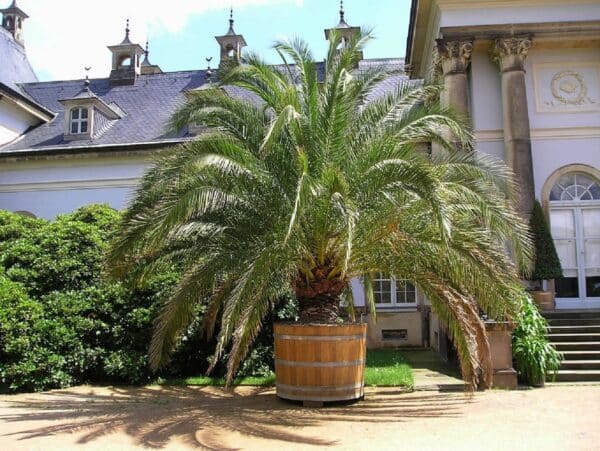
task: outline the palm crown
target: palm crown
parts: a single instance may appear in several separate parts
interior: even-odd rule
[[[426,297],[447,326],[458,350],[464,377],[473,385],[491,379],[489,349],[479,308],[494,316],[511,316],[519,264],[528,262],[529,244],[525,226],[512,207],[516,187],[506,166],[466,151],[455,152],[457,141],[462,149],[470,147],[470,134],[458,119],[438,105],[439,87],[402,82],[383,66],[357,71],[359,52],[370,38],[367,33],[345,43],[333,32],[322,79],[317,77],[317,66],[303,41],[275,45],[284,64],[270,67],[255,55],[247,55],[246,63],[222,73],[220,85],[195,91],[172,119],[174,129],[195,123],[210,127],[195,140],[163,154],[145,176],[124,218],[108,259],[114,274],[122,274],[135,268],[138,279],[146,277],[165,264],[179,263],[186,271],[158,317],[149,353],[154,368],[165,362],[199,303],[205,305],[204,326],[209,335],[219,323],[215,360],[231,344],[227,375],[230,381],[276,299],[291,291],[298,297],[302,321],[331,322],[339,318],[341,301],[352,311],[351,278],[361,277],[373,313],[372,278],[381,271],[412,282]],[[432,158],[422,148],[427,141],[447,150]],[[383,95],[374,95],[382,82],[396,86]],[[230,94],[232,90],[253,94],[254,102]]]

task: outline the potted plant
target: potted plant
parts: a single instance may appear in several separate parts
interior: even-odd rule
[[[535,254],[533,269],[531,273],[530,280],[534,282],[532,295],[538,306],[541,310],[554,310],[554,292],[548,290],[548,280],[562,277],[562,270],[560,260],[557,253],[548,223],[540,203],[536,200],[534,204],[530,220],[530,231],[533,237]]]
[[[522,382],[534,386],[543,386],[548,375],[552,373],[555,375],[561,364],[562,356],[547,339],[548,324],[544,317],[540,314],[537,307],[528,293],[524,292],[520,298],[521,305],[516,327],[512,334],[512,345],[515,367]]]
[[[191,92],[187,102],[173,117],[172,126],[177,131],[194,122],[211,128],[190,142],[163,154],[144,176],[135,198],[126,210],[108,257],[110,271],[117,276],[130,272],[141,279],[162,266],[176,264],[185,272],[156,319],[149,360],[154,368],[164,365],[200,303],[204,311],[204,327],[208,335],[217,332],[215,359],[228,352],[227,380],[229,384],[277,298],[292,291],[299,301],[300,323],[275,326],[277,394],[284,398],[318,402],[362,397],[366,325],[354,322],[351,279],[363,277],[367,302],[374,313],[373,285],[376,273],[391,273],[418,286],[449,329],[456,344],[464,378],[473,387],[491,382],[491,359],[479,308],[498,315],[512,313],[519,263],[527,262],[528,248],[527,228],[512,206],[514,184],[509,170],[491,159],[468,152],[456,152],[455,142],[470,147],[472,137],[467,129],[434,99],[439,98],[441,87],[403,82],[391,68],[370,66],[357,71],[363,47],[372,36],[363,33],[346,42],[334,31],[329,35],[330,45],[325,63],[315,62],[304,41],[282,42],[274,47],[282,57],[282,65],[268,66],[256,55],[248,54],[244,63],[219,74],[220,83]],[[433,159],[419,149],[422,142],[436,141],[448,154]]]

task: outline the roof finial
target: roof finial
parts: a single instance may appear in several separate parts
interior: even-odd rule
[[[149,43],[148,38],[146,41],[144,55],[144,59],[142,63],[144,65],[150,65],[149,60]]]
[[[345,21],[344,16],[345,12],[344,11],[344,7],[343,0],[340,0],[340,12],[339,10],[340,18],[340,22],[344,22]]]
[[[213,58],[211,57],[206,57],[205,59],[207,63],[206,76],[206,80],[210,83],[212,82],[211,78],[213,73],[210,66],[210,63]]]
[[[231,34],[235,34],[233,27],[234,27],[233,11],[233,7],[231,5],[230,9],[229,24],[229,31],[227,31]]]
[[[129,18],[127,18],[126,21],[126,28],[125,30],[126,34],[125,38],[128,39],[129,39],[130,28],[129,27]]]
[[[84,68],[86,72],[86,77],[84,82],[84,86],[87,91],[89,92],[90,90],[89,85],[90,87],[89,72],[91,69],[91,67],[89,66],[84,67]]]

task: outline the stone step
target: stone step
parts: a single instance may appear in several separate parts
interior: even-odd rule
[[[546,335],[550,342],[600,342],[600,333],[561,333],[557,334],[551,333]]]
[[[592,381],[596,381],[600,382],[600,370],[564,370],[560,369],[557,373],[555,381],[560,382],[571,382]],[[552,375],[549,375],[548,379],[552,381]]]
[[[558,334],[581,333],[600,333],[600,325],[562,325],[554,326],[554,325],[549,328],[551,334]]]
[[[564,341],[553,342],[553,344],[558,351],[600,351],[600,341],[592,342],[586,342],[578,341],[574,342]]]
[[[600,319],[600,311],[563,311],[557,310],[559,311],[542,312],[542,316],[549,320],[558,319]]]
[[[574,325],[572,326],[581,325],[581,326],[588,325],[600,325],[600,318],[586,318],[564,319],[558,318],[554,319],[550,319],[546,318],[550,326],[567,326]]]
[[[585,360],[600,360],[600,349],[596,350],[585,350],[563,351],[560,352],[563,354],[564,361],[580,360],[578,361]]]
[[[600,360],[564,360],[561,365],[560,370],[600,370]]]

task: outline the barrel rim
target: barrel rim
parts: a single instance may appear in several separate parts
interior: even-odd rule
[[[305,327],[307,326],[312,327],[335,328],[354,326],[362,326],[366,327],[368,323],[364,322],[353,322],[337,324],[325,323],[306,323],[290,321],[289,322],[283,321],[278,321],[273,323],[275,327],[276,326],[282,326]]]

